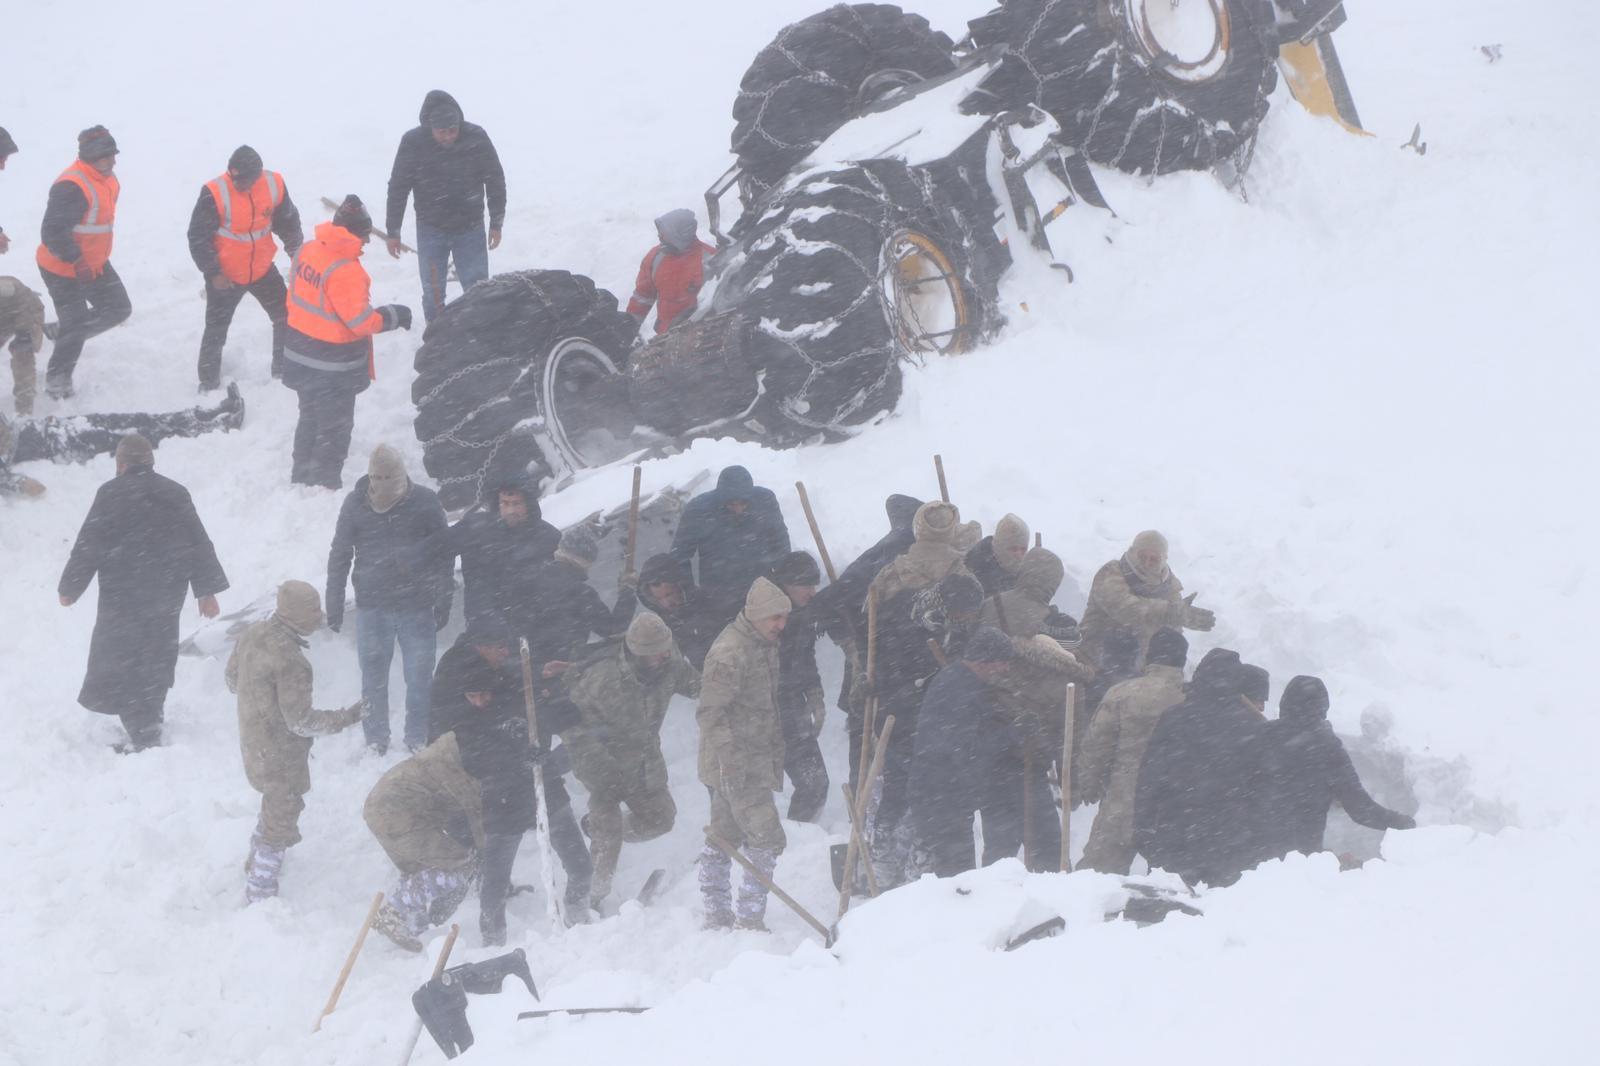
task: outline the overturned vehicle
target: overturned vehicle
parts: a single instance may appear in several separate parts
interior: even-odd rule
[[[893,4],[840,4],[783,29],[749,67],[734,103],[733,165],[706,193],[709,221],[719,244],[694,311],[642,346],[637,323],[588,278],[556,269],[501,274],[474,286],[431,322],[415,361],[416,431],[446,507],[465,508],[499,475],[525,471],[559,482],[581,469],[702,436],[735,436],[781,446],[846,436],[895,408],[906,362],[970,350],[1003,327],[997,287],[1016,253],[1054,258],[1046,226],[1072,207],[1105,208],[1090,164],[1150,175],[1203,168],[1234,174],[1251,148],[1281,67],[1298,101],[1353,128],[1360,127],[1328,35],[1344,20],[1341,6],[1324,0],[1009,0],[975,21],[959,44]],[[724,204],[732,198],[741,210],[724,233]]]

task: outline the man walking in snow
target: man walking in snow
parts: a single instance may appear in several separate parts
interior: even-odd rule
[[[60,175],[50,189],[36,259],[60,325],[47,371],[46,390],[58,400],[73,395],[73,373],[86,341],[128,319],[132,303],[110,260],[113,242],[113,231],[120,186],[114,172],[118,147],[106,127],[94,126],[79,133],[78,159]]]
[[[203,392],[220,388],[222,354],[233,315],[245,294],[252,295],[266,313],[272,325],[271,375],[281,379],[288,320],[287,287],[274,262],[278,238],[292,260],[304,241],[300,216],[281,175],[265,169],[260,155],[247,144],[232,152],[225,172],[202,187],[191,215],[188,231],[190,254],[205,281],[205,321],[198,361],[199,386]]]
[[[355,584],[357,644],[362,676],[362,693],[370,708],[363,724],[368,746],[380,755],[387,751],[390,739],[388,686],[394,647],[399,643],[406,686],[405,743],[413,753],[428,740],[429,695],[437,650],[436,633],[448,617],[453,588],[451,563],[442,546],[448,521],[434,491],[411,483],[399,452],[387,445],[379,445],[372,454],[368,475],[360,479],[341,507],[328,559],[327,603],[329,628],[337,633],[344,622],[346,580]]]
[[[757,578],[751,586],[740,614],[719,636],[706,656],[697,715],[699,730],[698,775],[710,792],[709,836],[700,856],[700,883],[707,929],[739,928],[763,932],[768,890],[746,870],[735,905],[731,885],[731,859],[709,839],[714,836],[741,850],[752,865],[770,878],[786,840],[772,794],[782,789],[784,770],[784,741],[778,703],[780,673],[778,643],[793,606],[780,589],[765,578]]]
[[[464,121],[461,108],[449,93],[434,89],[426,95],[419,114],[419,125],[403,135],[396,154],[389,183],[386,215],[387,249],[397,259],[402,253],[400,231],[408,198],[415,193],[417,249],[422,284],[424,318],[430,323],[445,303],[446,281],[452,259],[463,290],[488,277],[488,252],[500,245],[506,206],[505,176],[492,141],[482,127]],[[487,243],[484,230],[485,199],[488,217]]]
[[[681,208],[670,211],[655,220],[659,243],[647,252],[641,264],[634,291],[626,312],[642,325],[652,306],[657,307],[655,334],[663,334],[679,321],[684,321],[696,309],[699,292],[704,285],[705,265],[716,250],[698,239],[696,218],[692,210]]]
[[[291,483],[339,489],[353,429],[356,396],[367,388],[373,372],[372,335],[397,329],[411,329],[411,309],[399,304],[373,308],[370,302],[370,279],[359,261],[372,230],[372,219],[358,197],[346,196],[330,222],[318,224],[313,238],[302,245],[291,263],[283,384],[298,394],[299,415],[294,436]]]
[[[734,619],[751,584],[790,551],[790,539],[775,495],[769,489],[755,486],[750,473],[742,466],[730,466],[720,472],[716,488],[692,499],[684,508],[670,554],[685,567],[696,566],[698,586],[717,604],[719,625],[725,626]]]
[[[220,613],[216,597],[229,584],[186,488],[155,472],[152,442],[137,434],[128,434],[116,447],[116,477],[100,488],[74,544],[57,588],[61,606],[73,606],[93,579],[99,578],[99,601],[87,672],[77,700],[92,712],[119,715],[129,739],[119,750],[135,752],[161,744],[165,696],[173,683],[179,645],[179,620],[186,592],[193,590],[201,616],[212,619]]]
[[[298,823],[311,782],[308,766],[313,737],[334,734],[361,720],[362,700],[340,710],[316,710],[312,705],[313,669],[304,654],[310,635],[322,627],[324,618],[318,593],[309,583],[286,580],[277,591],[277,609],[271,617],[249,627],[236,644],[224,674],[229,691],[236,693],[241,753],[248,782],[263,796],[246,866],[246,903],[254,903],[278,895],[279,875],[286,850],[301,840]]]
[[[562,533],[542,517],[536,488],[524,478],[517,478],[486,486],[484,501],[471,509],[450,528],[447,543],[450,556],[460,556],[463,585],[464,614],[468,622],[486,613],[496,613],[508,619],[516,613],[517,605],[531,603],[530,585],[535,572],[553,557]]]

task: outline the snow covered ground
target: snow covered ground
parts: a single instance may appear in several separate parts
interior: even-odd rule
[[[1600,923],[1583,899],[1600,874],[1592,692],[1597,352],[1592,297],[1597,132],[1582,47],[1600,27],[1592,4],[1353,0],[1338,45],[1371,139],[1354,138],[1276,98],[1241,202],[1204,175],[1105,182],[1121,220],[1100,239],[1061,248],[1078,281],[1023,266],[1005,289],[1012,322],[1000,344],[914,372],[897,415],[849,444],[777,454],[713,441],[645,467],[647,489],[737,460],[776,490],[803,544],[794,479],[806,480],[836,560],[878,537],[887,492],[934,493],[930,455],[943,452],[955,501],[986,525],[1013,509],[1041,530],[1079,588],[1141,528],[1168,532],[1176,571],[1220,621],[1194,651],[1225,643],[1272,670],[1275,694],[1295,672],[1325,676],[1342,732],[1372,705],[1393,711],[1397,741],[1423,759],[1421,830],[1388,838],[1384,862],[1341,875],[1329,856],[1275,863],[1200,901],[1207,915],[1142,930],[1094,920],[1111,883],[1095,874],[1029,878],[1013,865],[898,892],[856,910],[835,954],[774,904],[772,937],[699,933],[693,870],[704,795],[694,780],[692,706],[674,707],[665,738],[681,815],[672,835],[624,852],[619,889],[665,865],[669,887],[658,905],[556,937],[546,932],[540,899],[517,897],[510,916],[550,1005],[652,1005],[642,1016],[514,1023],[519,992],[473,1002],[474,1061],[961,1061],[1056,1054],[1240,1061],[1569,1061],[1600,1036],[1588,1001]],[[30,253],[48,182],[71,157],[78,128],[105,122],[123,148],[116,260],[136,307],[128,325],[88,345],[69,410],[169,409],[191,403],[202,303],[183,233],[196,190],[245,141],[283,172],[309,224],[346,191],[380,205],[392,149],[430,87],[447,87],[495,138],[509,173],[511,206],[494,269],[564,266],[625,294],[657,213],[698,199],[725,165],[730,103],[747,61],[782,23],[813,11],[816,0],[696,0],[692,5],[282,4],[244,25],[203,4],[48,0],[10,12],[0,119],[23,147],[0,177],[0,219],[16,245],[0,269],[37,284]],[[372,894],[392,873],[358,813],[381,770],[352,735],[318,743],[308,807],[279,900],[244,911],[240,869],[258,801],[243,780],[221,660],[183,659],[168,706],[171,746],[131,759],[109,753],[116,728],[75,706],[93,608],[57,608],[53,583],[110,459],[25,469],[51,488],[43,501],[0,503],[0,596],[11,622],[0,665],[11,755],[1,762],[0,1063],[372,1063],[396,1058],[426,963],[373,938],[323,1032],[309,1032]],[[287,489],[293,396],[267,379],[266,321],[246,302],[224,361],[251,405],[242,434],[164,445],[157,467],[190,486],[232,581],[223,609],[239,608],[290,576],[320,583],[338,498]],[[378,339],[378,384],[361,398],[348,481],[377,442],[396,442],[420,465],[408,399],[413,334]],[[778,879],[818,912],[831,913],[826,854],[845,818],[836,796],[820,827],[792,826]],[[358,693],[349,634],[316,642],[319,703],[340,706]],[[607,469],[546,502],[558,521],[626,497],[628,472]],[[376,300],[417,303],[415,262],[368,253]],[[1068,916],[1068,934],[1006,954],[995,946],[1046,906]],[[931,0],[920,9],[953,34],[983,3]],[[90,65],[63,61],[87,27],[103,45]],[[457,959],[482,958],[469,902]],[[823,741],[841,771],[842,724],[835,718]],[[1420,120],[1427,156],[1396,150]],[[536,880],[531,844],[517,879]],[[443,1060],[425,1039],[415,1062]]]

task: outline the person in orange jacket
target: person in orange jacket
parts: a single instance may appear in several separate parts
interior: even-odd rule
[[[704,263],[716,250],[698,239],[696,217],[690,209],[674,209],[655,220],[660,243],[650,249],[642,261],[634,292],[626,311],[642,325],[651,307],[658,305],[655,332],[660,335],[695,309],[705,275]]]
[[[313,238],[302,245],[292,261],[287,303],[288,315],[282,383],[297,392],[300,412],[293,444],[292,483],[339,489],[353,429],[355,397],[367,388],[372,372],[372,334],[411,327],[412,311],[402,304],[374,308],[369,301],[370,278],[359,260],[374,228],[369,212],[359,198],[351,194],[342,201],[331,222],[317,224]]]
[[[59,176],[51,188],[41,229],[41,242],[35,255],[46,287],[55,307],[59,325],[47,371],[46,392],[60,400],[72,396],[74,371],[85,341],[125,321],[131,313],[131,301],[110,260],[115,216],[120,184],[114,173],[118,146],[105,126],[94,126],[79,133],[78,159]]]
[[[300,216],[281,175],[265,169],[260,155],[247,144],[233,151],[225,173],[203,185],[191,216],[187,235],[192,259],[206,281],[206,313],[198,363],[199,385],[202,392],[221,388],[221,356],[234,313],[247,292],[265,309],[272,326],[272,377],[281,377],[287,326],[287,294],[284,279],[274,263],[278,237],[291,259],[304,241]]]

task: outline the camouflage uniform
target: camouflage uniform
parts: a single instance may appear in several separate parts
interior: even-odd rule
[[[45,317],[44,307],[39,296],[15,277],[0,277],[0,344],[9,340],[15,407],[18,415],[25,416],[31,414],[36,390],[36,356],[43,346]]]
[[[668,789],[667,769],[660,747],[660,730],[673,695],[699,696],[701,679],[675,648],[666,666],[654,678],[644,678],[620,639],[607,646],[606,651],[568,673],[569,696],[582,714],[581,722],[561,734],[575,774],[589,792],[588,828],[594,867],[591,899],[597,904],[608,895],[623,841],[652,840],[671,829],[677,810]],[[622,805],[628,806],[628,819],[623,819]]]
[[[1183,701],[1183,669],[1175,665],[1147,664],[1143,676],[1122,682],[1109,690],[1101,703],[1076,758],[1077,780],[1085,797],[1101,800],[1080,865],[1106,873],[1128,874],[1135,852],[1133,840],[1134,804],[1139,770],[1149,741],[1163,713]]]
[[[1207,631],[1215,625],[1213,612],[1192,605],[1193,596],[1183,599],[1183,585],[1166,565],[1167,541],[1158,531],[1140,532],[1125,555],[1102,566],[1092,582],[1082,624],[1084,658],[1096,666],[1107,665],[1107,644],[1118,635],[1129,637],[1138,643],[1133,669],[1142,669],[1151,635],[1164,626]],[[1160,561],[1150,572],[1141,573],[1137,558],[1142,548],[1158,553]]]

